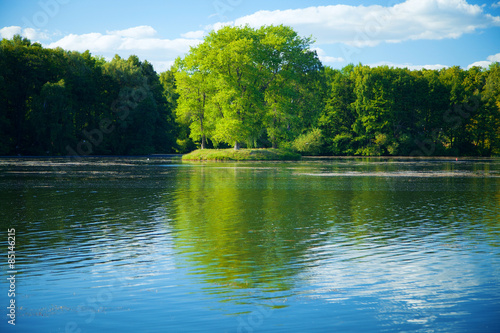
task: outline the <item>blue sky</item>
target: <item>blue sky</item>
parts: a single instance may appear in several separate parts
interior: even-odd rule
[[[263,25],[278,24],[290,25],[302,36],[312,35],[316,39],[315,48],[324,64],[339,69],[350,63],[361,63],[373,66],[384,64],[412,69],[427,68],[439,68],[456,65],[467,68],[473,65],[487,66],[493,61],[500,61],[500,1],[460,0],[393,0],[383,1],[361,0],[312,0],[308,1],[284,0],[209,0],[191,1],[145,0],[141,1],[121,0],[0,0],[0,37],[11,38],[15,33],[19,33],[48,47],[61,47],[68,50],[84,51],[88,49],[95,55],[102,55],[111,60],[115,53],[125,58],[134,53],[142,60],[149,60],[158,72],[168,69],[177,56],[182,56],[193,46],[201,42],[207,33],[224,25],[250,25],[256,27]]]

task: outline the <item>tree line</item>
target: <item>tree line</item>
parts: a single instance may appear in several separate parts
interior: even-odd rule
[[[336,155],[402,155],[423,156],[442,155],[465,156],[484,156],[499,155],[500,148],[500,64],[494,63],[486,70],[479,67],[473,67],[468,70],[454,67],[437,70],[411,70],[398,68],[358,66],[349,65],[341,70],[326,69],[325,73],[328,87],[324,108],[321,113],[318,125],[325,141],[323,147],[325,153]]]
[[[176,144],[177,128],[172,108],[163,93],[163,87],[157,74],[150,63],[141,61],[134,55],[125,60],[116,55],[109,63],[101,57],[92,56],[88,51],[82,53],[66,51],[59,48],[51,50],[20,36],[14,36],[11,40],[3,39],[0,43],[0,155],[109,155],[137,155],[172,152]]]
[[[295,150],[308,155],[419,156],[491,156],[500,154],[500,64],[494,63],[488,69],[473,67],[467,70],[455,67],[438,70],[411,70],[384,66],[374,67],[352,64],[338,70],[323,66],[315,51],[311,49],[312,39],[301,37],[288,26],[268,26],[255,29],[246,27],[225,27],[206,36],[203,43],[191,48],[190,52],[177,60],[170,70],[157,74],[146,60],[142,62],[134,55],[125,60],[117,56],[109,62],[92,54],[45,48],[19,36],[0,42],[0,155],[136,155],[177,152],[182,153],[198,148],[277,147]]]

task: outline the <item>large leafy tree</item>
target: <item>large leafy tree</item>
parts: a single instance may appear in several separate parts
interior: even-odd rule
[[[193,48],[185,58],[177,61],[176,75],[179,97],[177,111],[178,116],[191,121],[191,135],[200,139],[204,148],[205,137],[209,137],[214,143],[222,142],[235,145],[235,149],[239,149],[240,143],[246,142],[251,145],[267,133],[274,147],[281,141],[299,135],[304,126],[300,121],[313,119],[317,116],[310,114],[319,111],[319,106],[311,107],[310,101],[315,101],[311,89],[314,85],[307,85],[320,77],[314,75],[322,68],[315,52],[310,50],[311,38],[300,38],[291,28],[283,26],[271,26],[254,29],[248,26],[242,27],[227,27],[211,32],[205,39],[203,43]]]
[[[213,131],[213,123],[214,117],[209,116],[208,108],[209,98],[213,97],[214,86],[208,74],[197,69],[195,64],[192,63],[193,58],[188,58],[183,61],[177,58],[175,75],[177,87],[177,93],[180,95],[176,102],[177,104],[176,112],[180,122],[189,125],[190,133],[190,137],[195,140],[201,138],[201,149],[206,148],[207,136],[211,135]]]
[[[265,109],[265,126],[270,140],[275,148],[282,141],[289,141],[305,130],[315,125],[320,112],[323,106],[322,102],[323,78],[322,72],[323,68],[315,52],[309,49],[312,42],[312,38],[301,38],[291,28],[284,26],[272,26],[259,28],[262,68],[260,76],[263,80],[261,90],[265,91],[264,101]]]
[[[491,64],[487,73],[478,72],[484,80],[484,85],[481,90],[477,90],[473,93],[480,96],[482,100],[478,103],[481,107],[480,112],[476,112],[472,120],[471,125],[472,134],[474,138],[474,143],[478,146],[479,154],[488,156],[492,154],[500,154],[500,62]]]
[[[59,82],[55,83],[48,82],[44,84],[39,95],[35,97],[34,106],[29,118],[35,123],[36,145],[47,153],[52,154],[56,152],[64,151],[64,149],[72,135],[74,122],[72,120],[73,113],[71,107],[71,96],[69,96],[65,82],[62,78]]]
[[[119,154],[148,154],[156,152],[170,152],[175,145],[176,126],[167,99],[163,93],[163,87],[158,76],[150,63],[146,61],[142,62],[135,56],[131,56],[126,60],[116,56],[113,60],[105,65],[105,72],[118,82],[120,89],[111,106],[114,113],[113,117],[115,130],[110,137],[110,150]]]

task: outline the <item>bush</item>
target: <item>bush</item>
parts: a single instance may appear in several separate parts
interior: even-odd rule
[[[356,150],[352,147],[353,145],[354,139],[351,133],[342,133],[335,136],[329,145],[329,151],[334,155],[354,155]]]
[[[322,134],[320,129],[314,128],[309,132],[305,133],[296,138],[292,143],[291,148],[296,151],[303,155],[318,155],[320,152],[323,143],[323,139]]]

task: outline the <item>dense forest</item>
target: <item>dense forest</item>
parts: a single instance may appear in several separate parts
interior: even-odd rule
[[[159,77],[149,62],[142,62],[134,55],[125,60],[117,56],[108,62],[87,52],[82,53],[65,51],[61,49],[49,49],[16,35],[12,40],[2,39],[0,46],[0,155],[75,155],[84,156],[92,154],[132,155],[171,152],[176,145],[177,128],[172,108],[164,94],[164,90]]]
[[[311,48],[312,39],[298,36],[291,28],[283,26],[270,26],[257,29],[246,27],[226,27],[210,34],[184,57],[178,59],[169,71],[157,74],[151,64],[134,56],[124,59],[117,56],[110,61],[86,52],[82,53],[46,48],[19,36],[0,41],[0,155],[139,155],[176,152],[185,153],[198,147],[277,147],[295,150],[308,155],[330,155],[491,156],[500,155],[500,64],[494,63],[488,69],[473,67],[467,70],[455,67],[438,70],[412,70],[397,68],[349,65],[340,70],[324,66]]]

